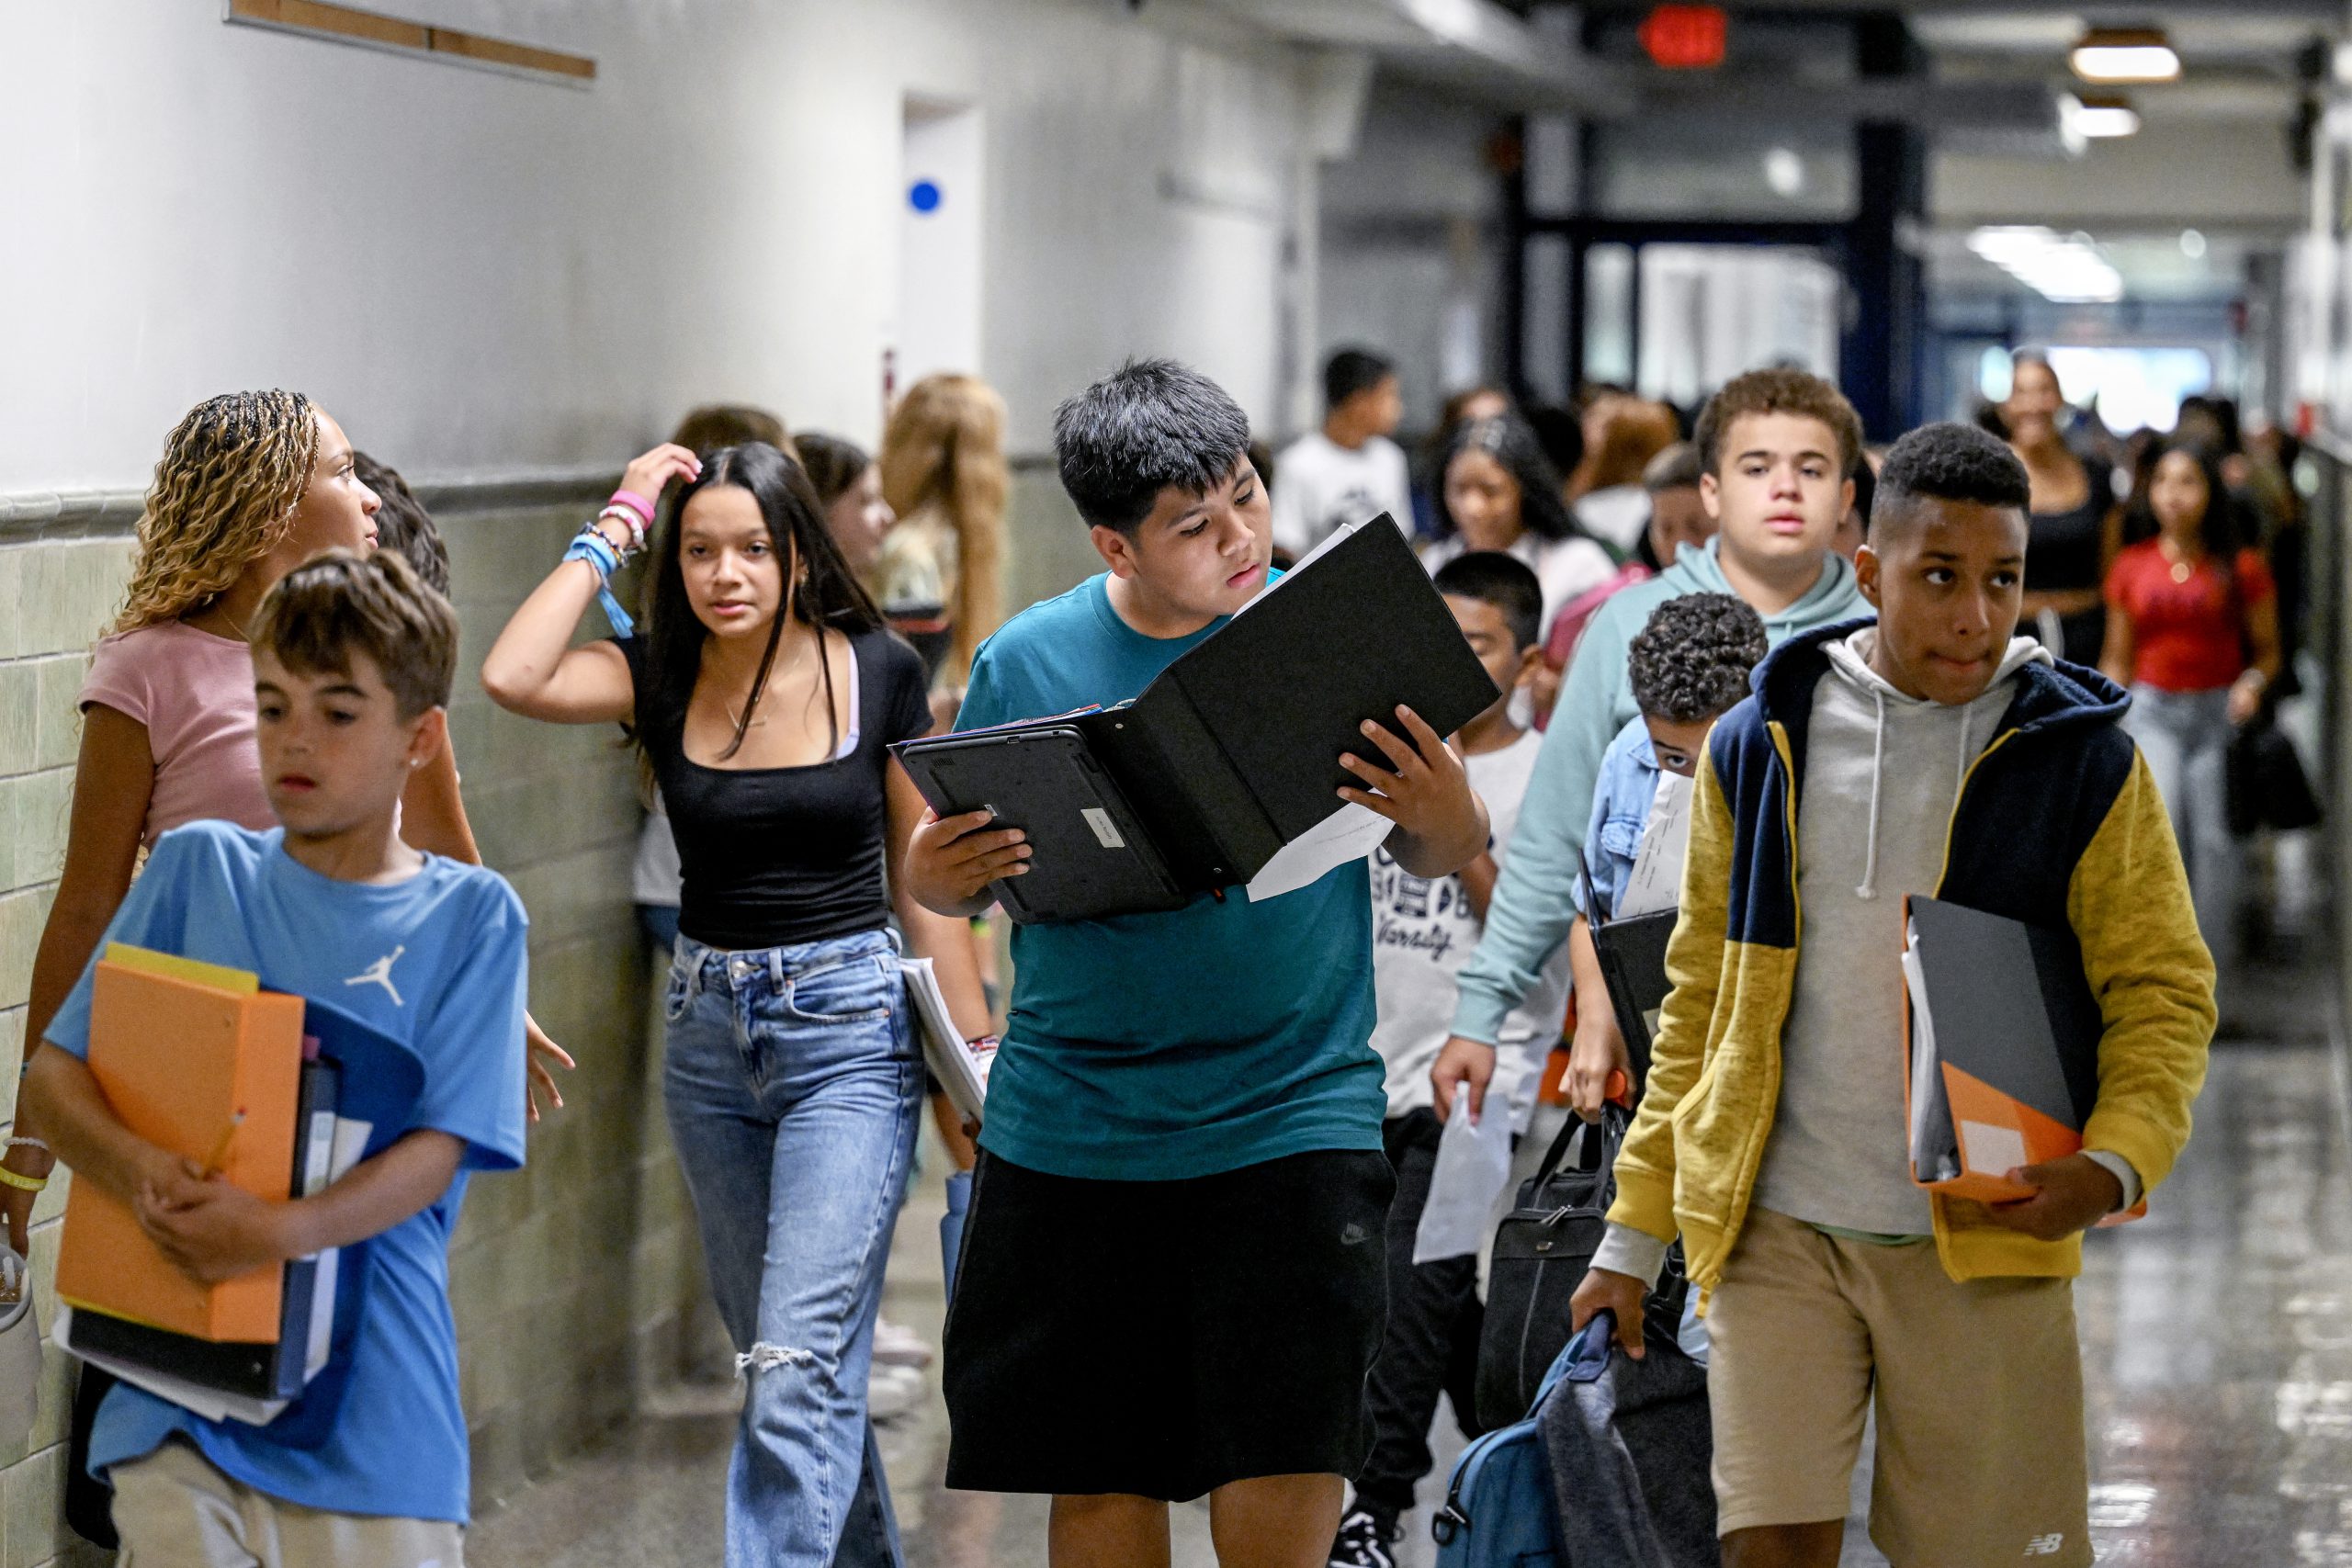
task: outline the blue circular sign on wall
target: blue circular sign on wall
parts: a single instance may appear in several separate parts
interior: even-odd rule
[[[926,214],[936,210],[942,203],[943,195],[937,184],[930,179],[918,179],[909,190],[909,200],[915,211]]]

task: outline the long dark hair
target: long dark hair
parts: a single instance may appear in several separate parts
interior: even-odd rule
[[[1453,460],[1465,452],[1477,451],[1493,457],[1519,485],[1521,524],[1529,532],[1552,542],[1588,536],[1563,499],[1561,475],[1547,457],[1532,427],[1517,412],[1464,423],[1447,445],[1436,476],[1433,515],[1438,538],[1452,537],[1460,531],[1445,498],[1446,476]]]
[[[842,556],[825,522],[823,506],[801,465],[767,442],[750,442],[707,454],[699,478],[680,489],[667,508],[652,546],[645,690],[636,694],[637,736],[641,749],[650,736],[665,746],[680,744],[707,630],[692,610],[681,567],[682,516],[689,501],[703,490],[731,485],[750,492],[759,508],[785,578],[783,604],[774,620],[743,709],[721,761],[739,750],[771,671],[787,617],[818,630],[821,682],[834,750],[839,747],[842,720],[835,710],[824,629],[871,630],[884,625],[879,612]]]
[[[2221,473],[2219,457],[2209,446],[2198,442],[2176,439],[2162,443],[2147,464],[2144,480],[2136,484],[2124,524],[2125,543],[2138,543],[2156,537],[2161,531],[2150,500],[2155,473],[2165,457],[2177,453],[2196,462],[2208,487],[2208,499],[2199,532],[2200,548],[2224,576],[2234,574],[2236,558],[2246,539],[2239,525],[2236,502]]]

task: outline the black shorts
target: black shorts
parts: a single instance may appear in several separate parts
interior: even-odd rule
[[[1193,1499],[1232,1481],[1281,1474],[1357,1474],[1373,1440],[1364,1387],[1385,1328],[1385,1221],[1395,1181],[1383,1153],[1322,1150],[1210,1176],[1166,1182],[1094,1180],[1046,1175],[981,1154],[944,1335],[944,1389],[952,1424],[946,1485],[964,1490],[1069,1495],[1125,1494],[1175,1501]]]

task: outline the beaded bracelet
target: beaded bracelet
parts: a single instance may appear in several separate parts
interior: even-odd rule
[[[646,526],[637,514],[626,506],[609,504],[598,515],[598,523],[609,518],[619,523],[629,542],[621,548],[621,558],[625,560],[646,548]]]
[[[5,1146],[8,1148],[26,1146],[40,1149],[44,1153],[51,1153],[50,1145],[41,1138],[30,1136],[10,1136],[6,1140]]]

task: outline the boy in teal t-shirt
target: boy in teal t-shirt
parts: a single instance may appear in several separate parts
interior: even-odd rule
[[[389,550],[366,559],[336,552],[294,570],[265,599],[252,621],[261,768],[280,828],[259,833],[221,822],[195,822],[161,838],[107,937],[257,973],[265,986],[328,1001],[403,1043],[422,1059],[424,1085],[406,1131],[317,1195],[276,1203],[256,1197],[138,1137],[114,1117],[87,1064],[93,974],[86,969],[28,1064],[22,1092],[74,1177],[129,1201],[166,1257],[195,1279],[210,1282],[366,1240],[361,1303],[348,1349],[270,1427],[211,1420],[127,1384],[109,1391],[97,1415],[90,1460],[115,1485],[114,1519],[130,1560],[185,1561],[192,1540],[214,1561],[459,1562],[469,1506],[469,1453],[447,1283],[447,1249],[470,1171],[516,1168],[525,1157],[524,1039],[526,918],[513,890],[493,872],[413,851],[397,838],[396,811],[407,778],[446,743],[445,710],[456,666],[457,627],[451,609]],[[341,1393],[322,1434],[305,1406],[333,1378]]]
[[[1169,1502],[1209,1495],[1219,1538],[1270,1560],[1318,1554],[1334,1538],[1344,1484],[1369,1448],[1363,1382],[1382,1334],[1382,1231],[1393,1183],[1383,1151],[1384,1068],[1368,1043],[1374,1018],[1367,868],[1359,861],[1282,897],[1204,897],[1170,913],[1016,927],[1010,1023],[995,1065],[945,1349],[951,1488],[1054,1494],[1051,1552],[1057,1560],[1165,1560]],[[979,649],[957,728],[970,729],[1130,698],[1267,585],[1272,537],[1265,491],[1247,457],[1248,420],[1221,389],[1182,366],[1148,360],[1130,365],[1064,404],[1055,422],[1059,470],[1109,570],[1012,620]],[[1404,710],[1346,763],[1364,785],[1340,792],[1395,821],[1387,850],[1417,875],[1447,876],[1484,850],[1487,823],[1458,755]],[[997,877],[1019,875],[1031,846],[978,814],[924,824],[909,846],[905,873],[918,900],[945,914],[976,913]]]

